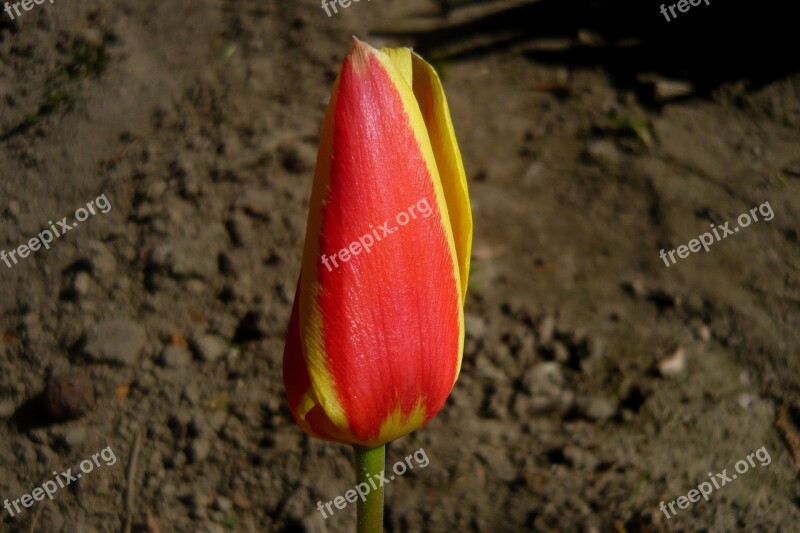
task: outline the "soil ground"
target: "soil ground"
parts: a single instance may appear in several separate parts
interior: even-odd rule
[[[635,68],[616,48],[592,48],[595,34],[583,32],[577,49],[555,37],[445,55],[439,61],[469,179],[476,226],[463,370],[447,405],[429,426],[388,446],[388,465],[423,447],[430,461],[387,486],[387,531],[797,531],[799,522],[800,304],[800,74],[789,62],[796,49],[739,58],[735,71],[715,48],[681,72],[696,85],[684,98],[655,103],[620,65]],[[329,19],[315,1],[75,1],[38,4],[13,22],[0,12],[0,250],[11,250],[103,194],[111,205],[12,267],[0,263],[0,497],[13,500],[104,449],[114,451],[80,479],[15,516],[2,509],[1,531],[208,531],[353,531],[354,505],[324,520],[316,507],[353,487],[351,449],[306,438],[287,411],[281,376],[283,342],[299,266],[319,129],[332,83],[353,33],[376,45],[413,44],[393,30],[426,23],[439,6],[426,0],[357,2]],[[754,208],[759,220],[668,267],[658,256],[738,217]],[[747,472],[670,518],[658,509],[726,470],[729,477],[750,454]],[[659,29],[654,38],[680,43],[693,11],[666,25],[654,4],[645,13]],[[674,60],[651,66],[658,76],[676,77],[683,62]],[[43,403],[82,416],[63,422],[43,415]],[[713,3],[695,16],[706,23],[724,8]],[[442,25],[463,15],[459,11],[432,19]],[[431,41],[414,29],[424,54]],[[756,73],[767,62],[788,68]]]

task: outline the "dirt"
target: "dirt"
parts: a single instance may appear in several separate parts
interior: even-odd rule
[[[282,531],[354,531],[354,505],[323,519],[316,506],[343,494],[354,485],[352,450],[305,437],[287,410],[281,376],[283,343],[300,261],[318,133],[330,88],[353,33],[377,45],[419,44],[441,70],[469,179],[476,228],[463,371],[444,410],[427,426],[387,447],[388,466],[422,448],[431,462],[392,481],[386,488],[387,531],[796,531],[800,518],[800,358],[797,351],[800,320],[800,77],[792,51],[758,35],[780,35],[785,15],[766,9],[740,16],[779,24],[752,35],[731,24],[721,33],[753,54],[714,63],[725,42],[701,31],[702,25],[732,12],[712,3],[662,23],[657,3],[621,19],[550,12],[550,18],[524,17],[527,39],[482,48],[483,38],[499,29],[487,23],[437,50],[440,34],[423,29],[462,20],[462,8],[438,17],[439,2],[359,2],[329,18],[316,2],[163,2],[44,2],[12,22],[0,11],[0,250],[11,251],[93,200],[95,214],[10,268],[0,262],[0,498],[14,500],[95,456],[91,472],[17,514],[2,508],[1,531]],[[761,205],[758,221],[667,267],[658,252],[677,248]],[[658,509],[749,457],[747,472],[673,515]],[[633,31],[651,48],[596,47],[594,33],[576,34],[589,19],[599,21],[593,33]],[[655,102],[640,72],[693,82],[682,98]],[[662,52],[706,38],[716,43],[688,62]]]

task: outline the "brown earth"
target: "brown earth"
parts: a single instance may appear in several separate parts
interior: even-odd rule
[[[436,51],[438,34],[417,31],[461,20],[464,10],[429,19],[439,2],[359,2],[329,19],[315,1],[44,2],[13,23],[0,11],[0,250],[11,250],[104,193],[111,205],[13,267],[0,266],[0,501],[19,497],[109,446],[114,458],[16,517],[2,509],[1,531],[121,531],[129,519],[134,531],[353,531],[354,505],[324,520],[315,507],[353,487],[351,449],[308,439],[292,421],[284,397],[280,368],[284,336],[299,266],[318,131],[332,83],[353,33],[379,45],[416,42],[387,36],[407,27],[441,69],[470,182],[476,224],[463,370],[448,404],[430,425],[388,447],[388,465],[422,447],[430,461],[387,486],[386,528],[390,531],[797,531],[800,515],[798,414],[800,410],[800,250],[800,73],[776,54],[767,58],[782,69],[737,72],[700,60],[682,72],[696,87],[681,99],[654,103],[618,47],[593,47],[593,34],[480,47],[496,27],[475,30],[456,52]],[[671,502],[764,446],[770,458],[668,520],[658,503]],[[759,221],[666,268],[658,251],[671,250],[762,205]],[[656,76],[676,77],[681,65],[656,61]],[[657,39],[675,39],[682,27],[658,23]],[[43,406],[78,418],[55,422]],[[761,68],[766,60],[753,57],[736,64]],[[713,5],[696,17],[714,17]]]

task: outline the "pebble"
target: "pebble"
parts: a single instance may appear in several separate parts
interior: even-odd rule
[[[486,330],[485,322],[483,318],[472,313],[465,313],[465,318],[464,316],[465,324],[466,336],[476,339],[480,339],[484,338]]]
[[[556,321],[553,316],[547,315],[542,321],[539,325],[538,332],[539,344],[548,344],[552,341],[555,330]]]
[[[658,364],[658,369],[661,375],[665,377],[674,377],[683,373],[686,369],[687,363],[685,351],[684,349],[679,347],[669,356],[661,360]]]
[[[226,221],[226,228],[232,240],[237,246],[241,246],[245,245],[253,240],[255,233],[252,223],[243,213],[236,211]]]
[[[198,490],[192,493],[188,498],[188,502],[192,510],[192,516],[195,518],[203,518],[207,517],[207,508],[210,502],[208,495],[204,492]]]
[[[197,405],[200,400],[200,395],[199,391],[195,385],[191,384],[187,384],[184,388],[182,394],[183,398],[191,405]]]
[[[144,196],[151,200],[159,200],[167,192],[168,186],[165,180],[157,179],[152,181],[146,185],[145,190]]]
[[[79,296],[84,296],[89,293],[90,288],[91,278],[89,274],[85,272],[78,272],[73,280],[73,284],[72,288],[74,293]]]
[[[102,32],[97,29],[93,28],[88,28],[81,31],[81,36],[84,41],[92,47],[99,48],[103,46],[104,42],[103,36]]]
[[[570,464],[577,468],[587,470],[593,470],[598,463],[598,461],[591,452],[574,446],[566,446],[563,451],[565,457]]]
[[[15,201],[10,201],[5,210],[5,214],[9,217],[15,220],[19,220],[20,214],[21,216],[21,211],[19,203]]]
[[[205,416],[196,413],[192,417],[188,425],[189,434],[193,437],[211,436],[211,428]]]
[[[225,411],[219,410],[214,410],[209,413],[208,418],[208,423],[210,428],[216,433],[220,431],[226,423],[228,415]]]
[[[209,455],[211,451],[211,446],[209,441],[203,438],[196,438],[189,446],[187,452],[190,461],[194,463],[199,463],[204,461]]]
[[[531,396],[517,394],[514,409],[519,416],[529,416],[549,412],[558,407],[569,408],[573,401],[573,395],[571,391],[562,389],[564,378],[559,364],[555,362],[544,362],[536,365],[523,376],[522,383]]]
[[[565,364],[570,359],[570,353],[566,346],[561,342],[557,341],[553,343],[553,352],[555,361],[561,364]]]
[[[43,407],[55,420],[65,420],[79,417],[91,410],[95,402],[95,396],[93,384],[87,375],[78,371],[71,371],[50,377],[47,382],[43,394]]]
[[[743,393],[737,396],[737,402],[744,410],[749,410],[754,403],[758,400],[758,396],[754,394],[747,393]]]
[[[99,241],[91,241],[89,244],[89,261],[91,268],[93,274],[108,275],[115,272],[117,264],[115,256],[105,244]]]
[[[559,394],[563,385],[564,381],[563,375],[559,364],[555,362],[544,362],[536,365],[529,370],[523,378],[523,384],[530,393],[538,395],[543,394],[550,396]]]
[[[604,421],[610,419],[616,414],[617,410],[616,404],[607,398],[599,397],[589,397],[584,403],[582,411],[588,419],[595,421]]]
[[[214,508],[219,511],[226,513],[233,511],[233,503],[230,499],[220,496],[216,496],[214,503]]]
[[[56,436],[59,441],[70,451],[76,450],[86,439],[88,432],[86,427],[82,426],[77,426],[75,427],[69,428],[59,435]]]
[[[253,188],[249,188],[242,192],[235,202],[235,207],[254,217],[259,218],[268,219],[275,208],[276,202],[273,194],[269,191]]]
[[[167,368],[178,369],[184,368],[190,364],[192,359],[191,352],[186,348],[175,345],[169,345],[161,352],[160,363]]]
[[[523,176],[522,180],[523,184],[530,186],[535,184],[538,182],[537,178],[542,175],[545,169],[545,165],[539,161],[533,161],[527,168]]]
[[[228,343],[223,339],[215,335],[205,334],[196,338],[192,344],[196,357],[203,362],[213,362],[224,356],[228,348]]]
[[[218,257],[218,264],[220,272],[226,275],[237,277],[245,268],[246,264],[244,256],[231,251],[222,251]]]
[[[586,155],[591,161],[604,166],[613,166],[619,163],[622,158],[620,153],[613,141],[606,139],[601,139],[590,143],[586,149]]]
[[[278,148],[282,164],[285,169],[291,173],[298,174],[306,173],[312,169],[316,158],[316,150],[305,144],[295,144],[291,145],[285,144]]]
[[[15,402],[11,400],[2,400],[0,403],[0,419],[6,419],[12,417],[16,410]]]
[[[127,366],[133,366],[137,364],[147,342],[147,336],[144,328],[132,320],[116,318],[103,321],[90,328],[85,334],[83,350],[84,355],[92,361]]]

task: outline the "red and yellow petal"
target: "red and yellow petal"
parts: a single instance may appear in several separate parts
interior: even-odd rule
[[[442,185],[455,241],[462,286],[462,297],[466,297],[470,264],[473,229],[472,215],[465,172],[442,83],[433,67],[418,55],[407,48],[385,48],[381,50],[387,54],[412,88],[414,96],[420,109],[429,137]]]
[[[289,325],[283,360],[283,367],[284,383],[290,410],[295,420],[304,431],[317,438],[340,442],[353,442],[353,436],[345,429],[336,426],[327,416],[321,406],[313,389],[304,358],[301,345],[299,325],[299,294],[301,290],[302,275],[297,288]]]
[[[357,41],[345,62],[335,86],[324,125],[311,200],[296,327],[299,343],[286,352],[303,354],[285,369],[306,393],[289,393],[293,413],[307,431],[319,437],[374,446],[409,433],[432,418],[446,401],[457,376],[463,344],[463,296],[460,261],[445,193],[426,124],[408,80],[388,56]],[[395,216],[424,201],[431,208],[430,216],[415,218],[400,226]],[[374,245],[344,261],[339,251],[370,235]],[[322,256],[339,258],[335,265],[323,263]],[[291,367],[301,360],[306,364],[302,369]]]

